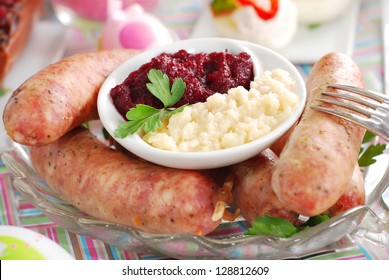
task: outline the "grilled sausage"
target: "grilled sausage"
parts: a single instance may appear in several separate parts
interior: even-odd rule
[[[212,221],[212,217],[218,195],[218,188],[215,182],[200,172],[167,168],[131,158],[124,154],[105,145],[87,130],[81,128],[77,128],[56,141],[46,145],[30,147],[31,159],[36,171],[51,187],[62,195],[68,202],[86,213],[99,219],[129,226],[151,233],[181,233],[206,234],[214,230],[220,221]]]
[[[338,53],[331,53],[324,56],[314,65],[306,83],[308,95],[306,107],[298,124],[293,131],[279,158],[272,177],[272,186],[278,198],[293,211],[306,216],[313,216],[322,213],[331,207],[345,192],[354,169],[365,130],[357,125],[339,118],[311,109],[311,105],[320,103],[317,99],[323,90],[336,91],[327,87],[329,83],[337,83],[363,87],[363,77],[357,65],[348,56]]]
[[[16,89],[6,104],[3,115],[4,126],[10,138],[16,142],[29,146],[46,144],[54,141],[72,129],[87,121],[98,118],[97,107],[97,95],[101,85],[107,76],[118,66],[137,52],[131,50],[111,50],[105,51],[78,54],[68,57],[48,66],[29,78]]]
[[[298,122],[298,120],[292,127],[279,138],[270,146],[270,148],[275,154],[278,158],[281,153],[286,143],[294,129]]]
[[[326,212],[331,217],[339,214],[347,210],[357,206],[363,205],[365,202],[365,184],[364,180],[363,175],[358,164],[356,164],[353,173],[346,190],[334,205],[331,206]]]
[[[365,184],[364,180],[363,175],[358,164],[356,164],[351,178],[348,183],[346,190],[334,205],[331,206],[325,213],[332,217],[354,207],[359,206],[364,204],[366,195],[365,192]],[[270,148],[278,157],[280,155],[294,128],[297,123],[275,142]],[[261,168],[259,165],[257,168]],[[249,198],[246,199],[249,200]]]
[[[247,221],[252,222],[257,218],[266,214],[270,216],[284,218],[288,220],[292,223],[295,223],[298,217],[297,213],[290,210],[284,205],[280,201],[275,194],[271,185],[271,177],[278,157],[269,149],[267,149],[256,156],[241,163],[236,164],[232,169],[231,173],[233,178],[233,192],[234,206],[240,209],[240,213]]]

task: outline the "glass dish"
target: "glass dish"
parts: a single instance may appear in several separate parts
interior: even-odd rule
[[[214,232],[206,236],[182,234],[169,235],[149,234],[124,226],[97,220],[83,213],[63,200],[58,194],[51,190],[35,172],[31,164],[27,147],[15,144],[10,150],[2,154],[2,159],[13,175],[13,185],[28,201],[43,212],[49,219],[71,232],[92,238],[101,240],[108,244],[140,253],[160,253],[173,258],[182,259],[277,259],[294,258],[315,253],[326,248],[333,248],[339,240],[346,238],[356,245],[367,255],[376,259],[389,259],[389,210],[383,199],[382,195],[389,185],[389,154],[382,155],[377,162],[365,171],[365,175],[367,195],[366,206],[362,206],[351,209],[318,225],[289,238],[277,238],[263,235],[251,236],[243,235],[247,225],[243,218],[233,222],[222,223]]]

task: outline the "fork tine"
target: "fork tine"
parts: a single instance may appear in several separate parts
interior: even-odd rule
[[[323,91],[322,94],[324,95],[342,99],[352,101],[352,102],[360,104],[373,109],[381,108],[384,109],[389,110],[389,108],[388,104],[382,103],[377,103],[377,102],[355,96],[350,94],[337,92],[331,92]]]
[[[346,111],[340,110],[334,108],[330,108],[318,105],[314,105],[310,107],[316,110],[336,116],[355,123],[362,126],[368,130],[369,130],[377,134],[378,133],[377,131],[373,131],[372,128],[371,123],[372,125],[373,121],[374,120],[366,118],[356,114],[351,113]]]
[[[318,98],[315,100],[320,101],[328,104],[335,105],[336,105],[340,107],[349,109],[364,115],[369,117],[372,115],[372,111],[369,110],[365,108],[358,106],[355,105],[351,103],[343,102],[334,99],[324,98]]]
[[[386,95],[378,92],[375,92],[356,87],[352,86],[336,84],[329,84],[328,87],[336,89],[339,89],[351,92],[367,97],[371,98],[381,103],[384,103],[389,104],[389,96]]]

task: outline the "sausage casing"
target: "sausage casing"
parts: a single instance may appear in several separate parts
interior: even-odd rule
[[[321,102],[315,100],[320,96],[322,91],[336,91],[328,88],[328,84],[335,83],[351,85],[363,88],[363,77],[357,65],[348,56],[338,53],[331,53],[322,57],[313,67],[306,83],[308,96],[306,107],[297,126],[296,126],[280,156],[272,178],[272,185],[275,192],[281,201],[291,209],[303,215],[310,216],[321,214],[332,206],[346,190],[354,169],[365,130],[359,126],[343,119],[311,109],[310,105],[317,105]]]
[[[210,177],[195,171],[171,169],[134,159],[105,145],[87,130],[80,128],[76,128],[53,143],[40,146],[32,146],[30,150],[32,163],[38,173],[47,183],[51,187],[62,195],[68,202],[86,213],[99,219],[129,226],[151,233],[182,233],[207,234],[217,227],[220,221],[211,221],[218,194],[218,187]]]
[[[365,184],[364,180],[363,175],[358,164],[356,164],[351,178],[345,192],[341,196],[336,203],[329,208],[326,212],[330,217],[334,216],[354,207],[359,206],[364,204],[366,195],[365,190]]]
[[[277,159],[277,157],[269,148],[254,157],[241,163],[236,164],[232,169],[231,173],[234,180],[233,185],[233,192],[234,206],[240,209],[240,212],[243,217],[250,222],[252,222],[257,218],[261,217],[266,214],[270,216],[284,218],[295,224],[298,217],[297,213],[288,209],[277,197],[274,192],[271,185],[271,178]]]
[[[72,129],[87,121],[98,118],[97,107],[97,96],[101,85],[109,74],[118,66],[136,53],[136,51],[119,49],[77,54],[63,59],[46,67],[29,78],[14,91],[4,108],[3,117],[5,129],[12,140],[25,145],[40,145],[49,143],[54,141]]]

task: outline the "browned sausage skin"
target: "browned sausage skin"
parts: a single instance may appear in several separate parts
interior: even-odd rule
[[[214,181],[200,172],[185,170],[170,169],[130,158],[121,152],[112,149],[101,142],[88,131],[81,128],[77,128],[53,143],[40,146],[34,146],[30,148],[32,162],[37,172],[51,187],[57,191],[71,204],[90,215],[103,220],[126,225],[151,233],[181,233],[206,234],[214,230],[220,221],[211,221],[218,195],[218,188]]]
[[[323,214],[327,214],[330,216],[334,216],[354,207],[359,206],[364,204],[366,195],[365,190],[365,184],[362,172],[358,164],[355,164],[354,170],[352,175],[347,186],[346,190],[334,205],[333,205]],[[275,142],[274,147],[274,151],[272,144],[271,149],[278,157],[283,149],[285,144],[289,138],[287,136],[294,130],[290,130],[288,133]]]
[[[240,214],[251,223],[257,218],[261,217],[266,214],[270,216],[283,218],[288,220],[292,223],[296,222],[299,215],[281,203],[281,202],[275,194],[271,186],[271,179],[273,171],[278,159],[276,155],[269,149],[252,158],[236,165],[232,169],[231,173],[234,179],[233,184],[233,191],[234,207],[240,210]],[[365,189],[363,175],[358,165],[356,163],[352,177],[349,180],[346,190],[341,196],[336,203],[322,214],[327,214],[332,217],[354,207],[365,204]]]
[[[101,85],[109,74],[118,66],[137,52],[135,50],[112,50],[77,54],[63,59],[48,66],[26,80],[12,95],[8,101],[4,110],[3,119],[6,131],[13,141],[26,145],[41,145],[54,141],[72,129],[87,121],[98,118],[97,107],[97,96]]]
[[[280,201],[275,194],[271,185],[271,178],[277,159],[277,157],[269,148],[254,157],[241,163],[237,164],[233,167],[231,172],[233,180],[233,192],[234,206],[240,209],[240,212],[243,217],[250,222],[252,222],[257,218],[261,217],[266,214],[270,216],[283,218],[295,223],[299,215],[297,213],[290,210],[284,205]]]
[[[358,164],[356,164],[353,173],[346,190],[334,205],[331,206],[326,213],[331,217],[339,214],[347,210],[357,206],[363,205],[365,202],[365,184],[364,180],[363,175]]]
[[[290,129],[274,142],[270,147],[270,149],[274,152],[277,157],[279,157],[285,145],[288,140],[294,129],[298,123],[298,120]]]
[[[272,185],[275,192],[281,201],[291,209],[303,215],[310,216],[321,214],[332,206],[346,190],[354,169],[365,130],[359,126],[352,123],[330,115],[313,110],[310,106],[319,102],[314,99],[320,96],[322,91],[327,90],[328,83],[336,83],[352,85],[363,88],[363,77],[357,65],[348,56],[337,53],[331,53],[321,58],[313,67],[306,84],[308,93],[307,104],[299,123],[295,128],[280,156],[272,178]]]

